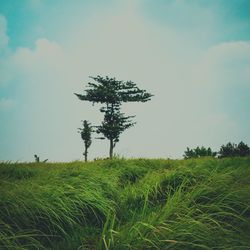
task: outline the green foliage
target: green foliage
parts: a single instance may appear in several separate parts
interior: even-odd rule
[[[92,131],[92,127],[90,123],[88,121],[84,120],[83,123],[83,128],[79,128],[79,131],[81,135],[81,137],[84,142],[85,148],[85,150],[83,154],[85,158],[85,161],[87,161],[88,149],[91,146],[92,142],[91,135]]]
[[[95,81],[95,83],[88,82],[88,89],[85,90],[86,94],[85,95],[77,94],[76,95],[80,100],[89,101],[95,103],[99,103],[108,105],[113,104],[120,104],[123,102],[145,102],[149,100],[153,96],[144,90],[139,89],[136,84],[131,81],[119,81],[114,78],[104,77],[98,76],[96,77],[89,77]]]
[[[104,77],[98,76],[96,77],[89,77],[95,81],[95,83],[89,82],[86,91],[85,89],[86,95],[79,94],[75,94],[80,100],[93,102],[93,104],[100,103],[104,105],[100,109],[101,112],[104,113],[104,119],[101,125],[95,127],[97,128],[96,133],[101,134],[110,141],[110,151],[109,155],[111,159],[113,156],[113,150],[116,144],[119,140],[120,135],[127,129],[133,126],[135,123],[131,119],[135,116],[125,116],[121,111],[121,107],[122,103],[127,102],[144,102],[149,101],[152,95],[148,93],[144,90],[139,89],[136,84],[131,81],[119,81],[114,78]],[[101,136],[100,139],[104,139]]]
[[[217,152],[213,152],[210,147],[206,149],[206,148],[202,146],[201,148],[199,147],[194,148],[196,149],[190,149],[188,146],[187,149],[183,155],[185,159],[196,158],[207,156],[215,157],[217,154],[219,158],[232,157],[243,157],[250,156],[250,149],[248,145],[241,141],[238,145],[234,143],[230,143],[230,142],[225,145],[222,145],[218,153]]]
[[[123,113],[122,113],[118,110],[114,112],[112,109],[113,108],[109,108],[104,111],[105,112],[104,116],[104,120],[101,125],[97,127],[97,131],[95,131],[99,134],[103,134],[108,140],[113,140],[115,144],[116,143],[119,142],[119,138],[121,133],[125,131],[127,129],[131,127],[135,124],[131,122],[130,118],[134,117],[133,116],[125,117]]]
[[[183,160],[162,160],[133,159],[129,160],[116,158],[112,160],[98,161],[85,163],[81,162],[44,164],[40,163],[0,163],[0,249],[56,249],[60,250],[83,249],[179,249],[187,250],[196,249],[248,249],[250,245],[250,238],[248,233],[250,229],[250,188],[249,184],[250,170],[250,157],[217,159],[211,158],[206,158]]]
[[[89,148],[92,142],[91,138],[91,134],[92,130],[91,125],[88,121],[84,120],[83,123],[83,128],[79,128],[79,129],[81,136],[81,137],[84,142],[86,148]]]
[[[216,152],[212,152],[211,148],[210,147],[206,148],[202,146],[201,148],[199,147],[194,148],[196,149],[189,149],[189,147],[187,147],[187,149],[184,153],[184,155],[183,155],[185,159],[194,158],[196,158],[208,156],[214,157],[218,154]]]
[[[219,156],[220,158],[229,157],[235,157],[239,156],[241,157],[250,156],[250,149],[248,145],[241,141],[238,145],[230,142],[225,145],[222,145],[219,152]]]

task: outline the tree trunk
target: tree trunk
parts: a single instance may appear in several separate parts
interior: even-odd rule
[[[112,159],[113,158],[113,154],[114,144],[113,139],[110,139],[110,145],[109,158]]]
[[[83,153],[85,160],[86,163],[87,161],[87,157],[88,151],[87,153],[87,148],[85,148],[85,152]]]

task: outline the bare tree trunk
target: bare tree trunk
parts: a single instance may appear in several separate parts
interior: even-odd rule
[[[110,145],[109,158],[112,159],[113,158],[113,154],[114,144],[113,139],[110,139]]]
[[[83,153],[85,160],[86,163],[87,161],[87,155],[88,153],[87,148],[85,148],[85,152]]]

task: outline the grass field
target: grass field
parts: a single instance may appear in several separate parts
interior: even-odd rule
[[[128,160],[124,159],[103,160],[87,163],[80,162],[64,163],[0,163],[0,249],[115,249],[119,250],[128,249],[250,249],[250,158],[240,158],[222,159],[204,158],[194,160],[132,159]]]

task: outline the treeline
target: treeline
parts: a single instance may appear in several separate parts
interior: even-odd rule
[[[250,156],[250,149],[248,145],[241,141],[239,144],[232,143],[230,142],[225,145],[221,146],[219,151],[217,152],[212,150],[210,147],[206,148],[202,146],[203,147],[197,147],[191,150],[188,146],[183,156],[185,159],[196,158],[207,156],[222,158],[229,157],[243,157]]]

